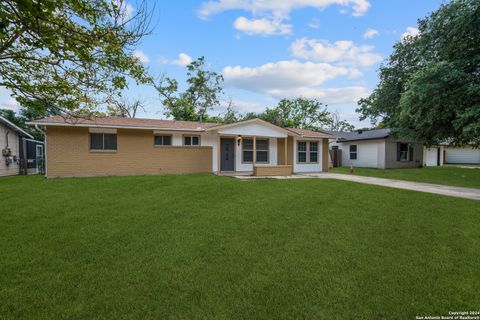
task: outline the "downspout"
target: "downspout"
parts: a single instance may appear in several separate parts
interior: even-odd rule
[[[37,129],[44,137],[46,135],[45,131],[44,131],[38,127],[37,123],[35,126],[36,131]]]

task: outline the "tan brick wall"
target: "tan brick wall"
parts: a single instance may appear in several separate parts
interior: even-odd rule
[[[293,171],[293,169],[291,165],[280,165],[276,166],[255,166],[254,169],[253,175],[256,176],[284,176],[291,175]]]
[[[47,177],[109,176],[130,175],[143,175],[212,172],[212,147],[154,147],[153,131],[147,130],[135,130],[119,129],[117,133],[117,152],[91,152],[89,145],[89,133],[88,128],[56,127],[48,127],[46,144],[47,154]]]

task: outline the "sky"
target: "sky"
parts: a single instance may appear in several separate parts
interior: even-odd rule
[[[444,1],[438,0],[212,0],[151,1],[148,6],[154,10],[151,34],[145,37],[134,53],[156,79],[163,75],[176,78],[182,85],[186,78],[186,64],[204,55],[210,69],[223,74],[225,90],[222,106],[213,109],[212,114],[223,112],[227,101],[231,99],[235,108],[241,113],[262,111],[266,108],[275,106],[280,99],[301,97],[314,98],[328,105],[329,111],[338,111],[341,117],[358,127],[368,127],[371,123],[367,120],[361,122],[355,111],[358,99],[368,96],[378,83],[378,67],[392,52],[394,44],[406,34],[417,34],[417,20],[437,9]],[[124,95],[132,99],[140,99],[146,102],[146,110],[137,116],[145,118],[165,118],[159,96],[152,87],[131,85]],[[0,94],[0,106],[4,108],[19,109],[14,101],[4,89]],[[129,10],[135,11],[135,0],[129,0]]]

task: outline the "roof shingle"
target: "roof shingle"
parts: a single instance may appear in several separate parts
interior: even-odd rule
[[[197,130],[204,130],[211,127],[219,125],[218,123],[210,123],[190,121],[163,120],[157,119],[128,118],[118,117],[94,117],[88,118],[74,117],[54,116],[31,122],[35,124],[42,124],[84,126],[100,126],[137,127],[157,129]]]
[[[327,133],[320,131],[315,131],[306,129],[292,128],[285,128],[288,130],[302,137],[313,138],[335,138],[335,136],[333,136]]]

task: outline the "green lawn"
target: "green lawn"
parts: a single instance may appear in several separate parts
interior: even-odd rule
[[[0,319],[414,319],[414,315],[434,315],[451,311],[478,310],[480,306],[480,204],[474,201],[334,180],[315,179],[242,181],[208,175],[134,177],[45,180],[39,177],[0,178]]]
[[[451,166],[445,166],[441,167],[433,167],[404,169],[385,169],[363,168],[354,168],[354,174],[358,175],[394,179],[440,184],[463,187],[476,188],[480,188],[480,168],[463,168]],[[349,167],[341,167],[339,168],[333,168],[329,169],[329,172],[334,173],[349,173]]]

